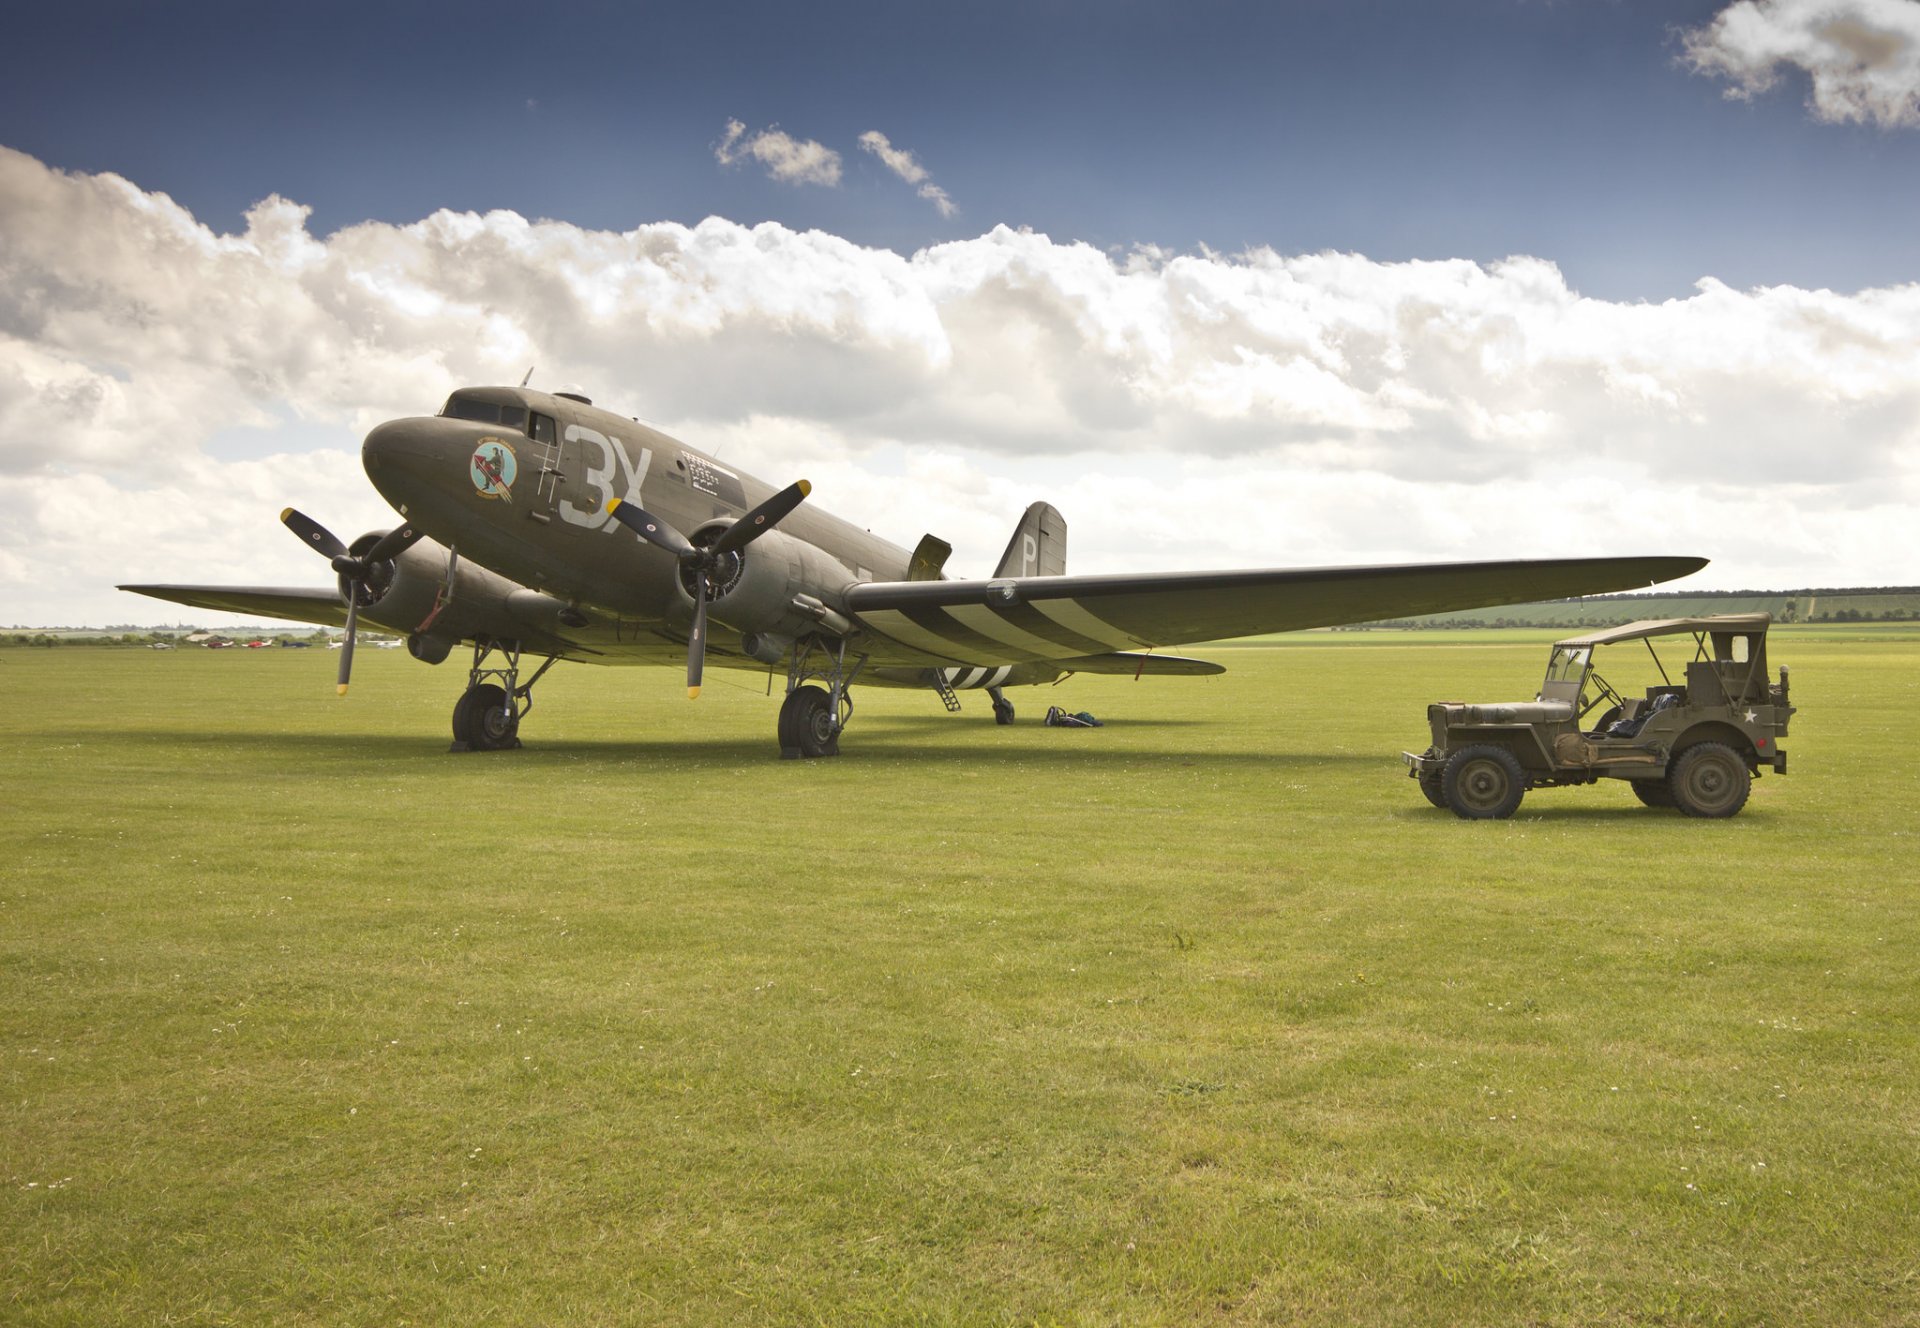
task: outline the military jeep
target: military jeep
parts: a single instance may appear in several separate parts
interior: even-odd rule
[[[1702,818],[1725,818],[1740,812],[1764,767],[1784,775],[1787,755],[1779,746],[1795,708],[1789,703],[1788,669],[1781,667],[1777,685],[1768,678],[1765,644],[1771,616],[1764,613],[1636,622],[1554,643],[1541,689],[1533,701],[1498,704],[1435,703],[1427,708],[1433,744],[1422,753],[1402,753],[1427,801],[1468,820],[1511,817],[1529,788],[1593,783],[1602,778],[1627,780],[1642,804]],[[1617,689],[1594,667],[1597,649],[1632,642],[1643,644],[1661,681],[1632,696]],[[1675,681],[1653,644],[1658,638],[1691,638],[1692,653]],[[1621,661],[1610,653],[1609,669]]]

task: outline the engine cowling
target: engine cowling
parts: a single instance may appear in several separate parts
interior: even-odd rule
[[[515,624],[549,632],[563,618],[565,603],[542,592],[528,590],[468,561],[454,559],[448,549],[422,539],[393,559],[370,567],[361,592],[361,617],[406,638],[410,655],[427,663],[441,663],[461,640],[478,634],[504,639]],[[349,546],[350,554],[361,556],[375,545],[383,532],[366,533]],[[340,579],[342,603],[353,590],[353,583],[344,574]],[[451,584],[447,572],[453,564]]]
[[[857,579],[850,568],[815,545],[772,529],[744,549],[726,556],[708,575],[710,616],[743,634],[761,638],[794,638],[845,622],[846,591]],[[690,611],[693,604],[693,569],[682,569],[679,594]],[[705,545],[718,537],[728,523],[714,523],[694,533],[693,543]]]

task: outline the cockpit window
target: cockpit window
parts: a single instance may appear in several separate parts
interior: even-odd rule
[[[556,438],[555,421],[549,416],[536,412],[531,415],[529,435],[536,441],[550,444],[554,443]]]
[[[449,398],[441,413],[444,417],[496,424],[501,422],[501,407],[497,404],[456,393]]]
[[[445,417],[499,425],[523,433],[527,433],[528,413],[527,407],[511,404],[501,405],[456,392],[447,401],[441,414]]]

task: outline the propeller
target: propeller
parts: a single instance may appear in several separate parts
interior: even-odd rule
[[[695,608],[688,649],[687,687],[690,700],[698,698],[703,672],[710,577],[748,545],[793,511],[810,494],[811,484],[803,479],[776,493],[729,526],[711,544],[696,546],[671,526],[629,501],[614,499],[606,508],[613,517],[645,540],[673,555],[693,576]]]
[[[281,513],[282,522],[303,541],[328,558],[333,569],[341,578],[347,597],[347,619],[337,683],[338,695],[347,694],[356,639],[358,611],[363,598],[371,602],[375,595],[371,579],[376,568],[390,561],[422,537],[412,524],[405,524],[386,533],[362,555],[354,556],[342,542],[322,525],[290,506]]]

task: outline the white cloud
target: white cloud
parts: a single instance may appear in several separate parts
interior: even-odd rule
[[[1920,127],[1920,4],[1912,0],[1740,0],[1720,11],[1708,25],[1684,34],[1684,56],[1694,70],[1732,80],[1726,96],[1746,100],[1775,86],[1782,65],[1800,68],[1812,78],[1808,104],[1816,118],[1828,122],[1875,123],[1885,128]]]
[[[431,411],[461,382],[584,382],[598,398],[772,480],[807,473],[821,504],[907,546],[929,528],[956,542],[956,565],[988,565],[1024,502],[1048,496],[1073,522],[1074,566],[1094,570],[1633,552],[1701,552],[1717,558],[1710,585],[1920,584],[1920,548],[1909,535],[1920,486],[1920,284],[1844,294],[1782,287],[1737,291],[1708,278],[1686,299],[1631,305],[1583,298],[1543,259],[1380,263],[1355,254],[1109,254],[1006,227],[907,256],[775,225],[653,223],[617,234],[499,213],[437,213],[412,225],[364,224],[316,239],[300,206],[269,198],[235,235],[218,235],[170,200],[110,175],[67,174],[3,149],[0,156],[0,620],[96,621],[166,613],[105,590],[115,579],[325,580],[274,518],[292,502],[346,535],[391,522],[357,467],[355,443],[378,420]]]
[[[943,218],[952,218],[959,210],[943,188],[934,183],[911,151],[894,147],[886,135],[873,129],[862,134],[859,140],[861,148],[879,158],[884,165],[906,183],[916,186],[918,196],[931,202]]]
[[[722,166],[732,165],[743,157],[749,157],[761,163],[771,178],[789,184],[810,184],[833,187],[840,183],[843,161],[838,153],[814,140],[797,140],[775,126],[747,135],[745,125],[737,120],[729,120],[722,140],[715,148],[715,156]]]

